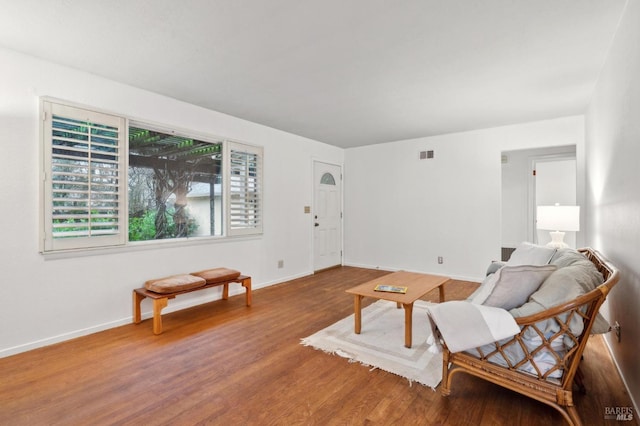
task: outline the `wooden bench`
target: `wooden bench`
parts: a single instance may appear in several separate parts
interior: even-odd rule
[[[133,317],[134,323],[138,324],[142,321],[141,314],[141,301],[146,298],[153,299],[153,333],[157,335],[162,333],[162,327],[161,310],[168,305],[168,300],[174,298],[179,295],[222,285],[223,287],[222,299],[227,301],[228,297],[230,283],[240,283],[246,290],[246,306],[251,306],[251,277],[240,275],[237,278],[208,284],[195,288],[168,293],[158,293],[148,290],[144,287],[133,290]]]

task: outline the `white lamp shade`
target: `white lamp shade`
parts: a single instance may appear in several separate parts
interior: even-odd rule
[[[580,206],[564,206],[556,205],[554,206],[537,206],[537,229],[555,231],[579,231],[580,227],[579,226]]]

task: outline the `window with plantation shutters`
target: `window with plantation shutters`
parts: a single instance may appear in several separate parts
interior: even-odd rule
[[[227,204],[227,235],[233,235],[262,234],[263,222],[262,197],[263,193],[262,164],[263,148],[232,142],[227,142],[227,150],[226,161],[228,173],[227,184],[227,193],[229,197]]]
[[[126,226],[124,213],[126,209],[126,195],[123,190],[125,163],[124,148],[125,122],[123,118],[44,101],[42,130],[44,146],[43,189],[43,229],[42,250],[49,251],[106,246],[124,244],[126,240]]]
[[[41,98],[41,158],[40,219],[40,251],[45,254],[77,250],[157,243],[165,244],[169,240],[180,240],[181,244],[190,239],[202,238],[219,239],[235,236],[261,234],[263,229],[263,151],[261,147],[228,141],[220,137],[131,120],[119,115],[94,111],[53,98]]]

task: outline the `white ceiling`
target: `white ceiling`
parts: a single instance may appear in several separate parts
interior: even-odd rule
[[[334,145],[348,147],[580,114],[584,112],[627,0],[146,0],[0,0],[0,45],[201,106]]]

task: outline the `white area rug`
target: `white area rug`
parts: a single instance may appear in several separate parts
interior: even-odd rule
[[[442,379],[442,354],[428,352],[429,345],[425,342],[431,333],[427,317],[426,309],[428,302],[418,300],[414,303],[413,314],[413,325],[412,348],[405,348],[404,343],[404,308],[397,309],[395,302],[380,300],[362,310],[362,320],[361,335],[354,334],[354,314],[302,340],[302,344],[347,358],[352,362],[357,362],[384,370],[406,378],[411,382],[417,382],[435,389]]]

